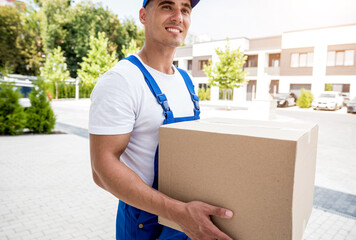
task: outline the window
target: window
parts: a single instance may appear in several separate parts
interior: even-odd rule
[[[174,64],[177,68],[178,66],[178,61],[173,61],[173,66]]]
[[[277,59],[273,59],[272,62],[272,67],[279,67],[279,60]]]
[[[335,53],[337,52],[333,51],[329,51],[327,57],[327,66],[335,66]]]
[[[327,60],[327,66],[353,66],[354,64],[354,50],[344,50],[342,51],[328,51]]]
[[[199,63],[199,70],[203,70],[206,65],[209,65],[209,60],[200,60]]]
[[[201,83],[197,86],[199,86],[199,89],[204,88],[205,90],[209,88],[208,84],[204,83]]]
[[[247,55],[247,60],[245,64],[245,67],[252,68],[254,68],[258,66],[258,55]]]
[[[299,66],[298,61],[299,63],[299,54],[295,53],[293,55],[292,53],[291,60],[291,67],[297,67]]]
[[[306,53],[293,53],[291,56],[291,67],[311,67],[313,66],[314,56],[313,52],[310,52]]]
[[[344,61],[344,52],[336,52],[336,65],[339,66],[343,65]]]
[[[268,55],[269,59],[269,63],[268,66],[271,67],[279,67],[280,58],[280,54],[278,53],[279,54],[275,53],[277,54],[270,54]]]
[[[301,54],[299,56],[299,67],[306,67],[307,65],[307,54],[305,53]]]
[[[192,70],[192,60],[188,60],[187,66],[187,70]]]
[[[308,53],[307,65],[308,67],[312,67],[313,65],[314,60],[313,57],[314,59],[314,54],[311,52]]]
[[[344,65],[347,66],[353,66],[354,64],[354,50],[347,50],[349,51],[345,51],[345,58]]]

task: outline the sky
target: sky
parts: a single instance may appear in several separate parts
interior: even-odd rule
[[[314,28],[350,24],[356,24],[356,0],[201,0],[199,4],[192,10],[192,24],[190,30],[192,34],[203,38],[215,40],[229,38],[245,37],[250,39],[255,38],[280,35],[284,32]],[[118,15],[119,19],[129,18],[133,18],[138,25],[141,25],[138,19],[138,12],[142,5],[142,0],[91,0],[94,2],[101,2],[104,7],[108,7],[111,11]]]

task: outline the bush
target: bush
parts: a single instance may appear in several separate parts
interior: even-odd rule
[[[75,83],[61,83],[59,84],[58,85],[58,97],[59,99],[68,98],[75,98]],[[95,83],[88,83],[80,82],[79,85],[79,98],[89,98],[92,91],[95,85]],[[52,96],[55,96],[55,86],[54,82],[46,82],[45,86]]]
[[[58,97],[59,99],[64,98],[75,98],[75,83],[59,83],[58,86]],[[46,82],[45,84],[45,88],[48,90],[51,95],[51,96],[55,96],[55,83],[53,82]]]
[[[208,100],[212,99],[211,98],[210,94],[211,96],[211,89],[209,88],[207,89],[206,90],[205,95],[205,99]]]
[[[198,96],[200,101],[203,101],[205,97],[205,88],[199,88],[198,91]]]
[[[10,83],[1,83],[0,86],[0,134],[12,135],[16,135],[20,133],[24,129],[26,121],[26,116],[23,107],[19,103],[19,99],[23,96],[19,93],[19,89],[15,90],[14,84]]]
[[[310,108],[312,105],[313,97],[312,93],[308,90],[305,90],[303,87],[301,90],[301,93],[297,101],[297,106],[299,106],[301,108]]]
[[[325,84],[325,91],[332,91],[332,84]]]
[[[205,89],[204,87],[200,88],[198,90],[198,96],[200,101],[206,100],[210,100],[210,88]]]
[[[35,86],[29,95],[31,106],[26,110],[27,118],[27,122],[26,126],[31,132],[36,133],[51,133],[55,126],[56,118],[49,102],[45,88],[45,83],[41,80],[39,80],[34,83]]]
[[[89,82],[85,83],[87,82],[82,82],[79,86],[79,97],[82,98],[89,98],[92,91],[95,85],[95,83]]]

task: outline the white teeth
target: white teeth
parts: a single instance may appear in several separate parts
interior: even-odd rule
[[[173,32],[179,33],[180,31],[177,29],[171,28],[167,28],[168,31]]]

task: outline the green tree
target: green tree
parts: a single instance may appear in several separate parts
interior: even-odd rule
[[[104,32],[109,39],[108,48],[110,53],[117,52],[119,47],[121,50],[121,45],[125,43],[124,39],[119,36],[123,35],[120,32],[120,22],[116,15],[115,15],[107,9],[105,9],[99,4],[95,4],[88,1],[83,1],[70,8],[67,14],[65,23],[63,26],[66,32],[63,42],[60,44],[65,52],[65,56],[67,60],[68,68],[70,71],[71,77],[76,78],[78,73],[79,63],[83,62],[83,57],[87,56],[90,49],[90,36],[94,36],[97,37],[99,32]]]
[[[229,42],[228,42],[224,50],[218,48],[215,50],[220,60],[213,65],[212,63],[212,59],[209,60],[209,65],[204,66],[204,72],[207,74],[210,86],[217,86],[221,89],[225,90],[229,89],[238,88],[246,82],[245,76],[247,72],[243,71],[243,67],[246,61],[247,57],[238,49],[234,50],[230,49]],[[226,91],[224,91],[223,99],[226,100]]]
[[[0,6],[0,67],[6,71],[10,71],[7,69],[11,69],[10,72],[15,71],[17,67],[21,64],[21,48],[20,48],[22,40],[21,37],[23,34],[23,28],[21,22],[21,16],[19,12],[14,7],[8,6]]]
[[[126,18],[122,22],[120,26],[119,31],[118,37],[115,42],[118,46],[118,51],[117,51],[119,59],[126,57],[122,52],[122,48],[129,48],[130,43],[134,38],[135,40],[138,48],[140,49],[143,47],[145,39],[145,33],[143,28],[140,28],[136,25],[134,20]]]
[[[39,38],[39,25],[36,12],[30,6],[24,10],[19,10],[10,6],[0,6],[0,67],[9,73],[30,74],[38,74],[40,65],[43,60],[41,52],[41,46],[38,42]]]
[[[39,79],[33,84],[35,85],[33,89],[29,95],[31,106],[26,110],[27,120],[26,126],[31,132],[38,133],[51,133],[54,128],[55,124],[56,118],[49,102],[45,88],[45,84],[43,80]]]
[[[40,9],[39,11],[41,38],[42,36],[42,43],[44,47],[44,50],[46,54],[50,53],[54,49],[62,43],[64,39],[67,32],[63,27],[67,20],[66,15],[69,10],[71,1],[65,0],[38,0],[37,3]]]
[[[126,57],[133,54],[137,53],[140,49],[137,45],[136,41],[135,39],[131,39],[130,43],[129,44],[128,48],[127,49],[124,45],[122,51],[122,52],[124,55]]]
[[[26,9],[26,11],[22,12],[23,26],[25,32],[24,39],[24,47],[22,53],[25,58],[26,64],[26,70],[25,74],[32,75],[40,75],[40,68],[43,64],[45,60],[44,58],[44,54],[41,35],[40,30],[40,16],[36,10],[29,5]]]
[[[332,91],[332,84],[325,84],[325,91]]]
[[[313,97],[312,93],[308,90],[306,90],[303,88],[302,87],[300,95],[297,101],[297,106],[299,106],[301,108],[310,108],[312,105]]]
[[[41,76],[55,84],[55,89],[56,99],[58,99],[58,85],[59,83],[63,83],[64,81],[65,80],[69,78],[69,73],[67,69],[67,68],[61,47],[57,47],[57,48],[53,50],[53,52],[48,54],[46,58],[45,66],[41,68]]]
[[[114,51],[111,55],[108,50],[108,44],[109,40],[106,38],[105,33],[99,33],[98,39],[92,36],[90,38],[90,49],[88,53],[88,56],[83,58],[84,61],[80,64],[81,68],[78,71],[79,78],[86,83],[95,83],[100,76],[107,71],[117,63],[116,54]]]
[[[109,50],[110,54],[116,52],[119,59],[123,58],[122,48],[125,46],[127,49],[132,38],[136,40],[138,47],[142,47],[144,42],[144,33],[143,29],[139,29],[133,19],[124,19],[121,23],[117,16],[107,9],[103,8],[101,4],[94,3],[89,0],[82,1],[73,5],[70,0],[33,0],[39,9],[41,35],[42,37],[41,43],[46,54],[50,53],[56,47],[60,46],[64,52],[68,69],[72,78],[76,78],[79,65],[87,55],[90,48],[90,36],[97,37],[99,32],[104,32],[109,40]]]
[[[16,135],[20,133],[24,129],[26,121],[26,116],[24,112],[24,108],[19,104],[19,100],[22,96],[15,88],[14,84],[2,82],[0,85],[0,134],[12,135]]]

